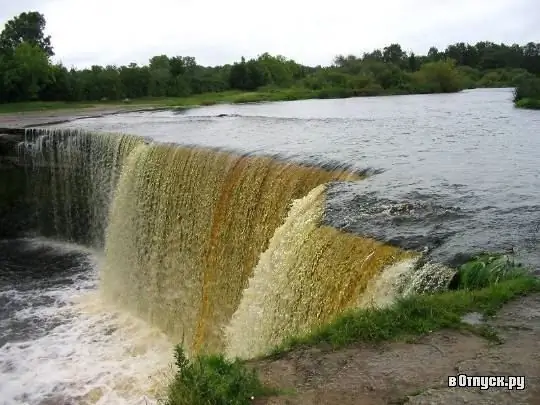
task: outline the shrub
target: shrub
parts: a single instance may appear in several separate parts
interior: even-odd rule
[[[264,388],[255,371],[249,369],[242,363],[238,361],[228,361],[221,355],[201,355],[189,361],[180,345],[175,348],[175,358],[178,371],[169,389],[166,405],[239,405],[250,404],[253,397],[260,397],[270,392]]]
[[[529,272],[523,268],[521,264],[517,263],[508,255],[492,254],[487,253],[476,256],[466,263],[460,266],[456,275],[454,283],[458,289],[473,290],[481,289],[501,282],[518,278],[526,275]]]
[[[517,85],[514,94],[514,102],[516,103],[521,100],[526,99],[540,100],[540,78],[531,76],[524,76]]]

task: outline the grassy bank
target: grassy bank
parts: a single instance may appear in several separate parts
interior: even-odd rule
[[[120,101],[73,102],[45,102],[39,101],[18,103],[0,104],[0,113],[8,113],[82,109],[100,107],[172,107],[170,108],[181,107],[206,106],[227,103],[241,103],[271,101],[279,101],[294,100],[316,98],[328,98],[327,95],[334,94],[337,98],[339,95],[337,91],[330,92],[314,91],[302,89],[280,89],[278,90],[272,90],[248,92],[232,91],[199,94],[186,97],[169,97],[143,98]],[[352,96],[353,94],[349,92],[342,92],[342,96]]]
[[[401,299],[389,308],[353,310],[343,314],[333,321],[314,330],[307,335],[291,337],[287,339],[271,353],[271,357],[278,357],[291,350],[306,346],[323,345],[338,348],[360,342],[378,342],[396,340],[404,341],[442,329],[469,329],[491,340],[498,337],[487,327],[473,327],[462,322],[463,315],[472,312],[479,312],[487,316],[493,315],[502,305],[518,297],[540,291],[540,281],[506,255],[483,254],[460,266],[448,292],[428,295],[414,295]],[[167,405],[202,404],[250,404],[253,397],[268,395],[272,391],[261,384],[257,376],[241,361],[228,361],[221,356],[200,356],[190,361],[185,358],[181,349],[177,349],[178,374],[170,386]]]
[[[228,361],[222,356],[200,356],[191,361],[187,359],[181,347],[177,347],[175,353],[175,361],[178,371],[175,378],[169,387],[168,397],[165,403],[167,405],[236,405],[249,404],[252,399],[267,395],[275,394],[275,391],[263,386],[254,370],[249,370],[239,361]]]
[[[412,92],[401,89],[385,90],[378,88],[356,90],[341,88],[329,88],[318,90],[312,90],[304,88],[289,88],[287,89],[265,89],[250,92],[232,91],[199,94],[186,97],[174,97],[142,98],[123,101],[69,102],[41,102],[41,101],[18,103],[0,104],[0,113],[30,112],[93,108],[98,107],[172,107],[184,107],[207,106],[219,104],[233,104],[263,102],[288,101],[310,99],[331,99],[370,96],[414,94]]]
[[[540,110],[540,99],[525,98],[515,102],[515,106],[519,108],[532,109]]]
[[[384,89],[378,86],[359,89],[341,88],[332,87],[316,90],[299,87],[281,89],[277,88],[265,88],[255,91],[246,92],[238,91],[230,91],[206,93],[183,97],[164,97],[132,99],[123,101],[68,102],[45,102],[39,101],[18,103],[0,104],[0,114],[5,113],[31,112],[82,109],[105,107],[116,108],[124,108],[135,107],[142,108],[147,107],[151,108],[158,107],[180,108],[202,106],[209,106],[219,104],[239,104],[244,103],[267,102],[289,101],[311,99],[335,99],[357,97],[386,96],[397,95],[426,94],[441,93],[435,88],[428,87]]]
[[[535,109],[540,109],[540,78],[530,75],[521,80],[516,87],[514,94],[514,102],[515,106],[520,108]]]
[[[222,103],[234,103],[246,98],[253,97],[263,99],[269,97],[264,93],[250,93],[230,91],[231,92],[209,93],[202,94],[186,97],[172,97],[144,98],[121,101],[104,101],[86,102],[44,102],[40,101],[16,103],[0,104],[0,113],[34,112],[43,111],[66,110],[83,109],[101,107],[121,108],[134,107],[184,107],[191,106],[210,105]]]

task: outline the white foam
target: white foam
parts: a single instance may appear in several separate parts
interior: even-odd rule
[[[13,288],[0,292],[16,300],[30,299],[30,294],[39,294],[52,299],[40,300],[40,304],[27,306],[14,314],[18,320],[48,322],[53,318],[58,324],[45,334],[30,340],[6,343],[0,350],[0,405],[14,404],[67,403],[107,405],[112,404],[119,405],[154,404],[162,394],[172,373],[173,346],[163,334],[137,319],[107,306],[102,302],[96,290],[98,272],[90,267],[90,272],[75,274],[75,282],[67,286],[55,286],[39,291],[19,291]],[[69,249],[77,247],[59,243],[58,248]],[[50,242],[34,241],[38,245],[45,242],[50,247]]]
[[[363,308],[367,307],[384,308],[390,306],[399,298],[406,297],[414,294],[431,293],[440,292],[446,290],[452,278],[454,277],[456,270],[448,266],[436,263],[427,262],[418,267],[418,262],[421,257],[416,257],[400,261],[384,268],[382,272],[376,277],[370,280],[366,289],[358,299],[357,306]]]
[[[37,236],[28,238],[22,239],[25,243],[25,250],[37,249],[36,250],[44,247],[55,250],[59,253],[80,253],[92,255],[89,259],[92,265],[96,265],[101,258],[102,253],[96,250],[69,242],[57,240]]]
[[[405,281],[414,270],[416,264],[419,258],[410,258],[398,262],[384,268],[378,277],[374,277],[369,281],[365,291],[361,294],[356,305],[361,308],[366,307],[383,308],[392,305],[399,296],[402,296],[402,291]]]

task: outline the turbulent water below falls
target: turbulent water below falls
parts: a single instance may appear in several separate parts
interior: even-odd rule
[[[172,373],[171,357],[172,344],[163,333],[149,326],[140,320],[105,303],[97,293],[99,254],[77,245],[36,238],[18,240],[0,241],[0,347],[0,405],[22,404],[63,405],[155,404]]]
[[[67,125],[102,130],[122,130],[181,145],[158,144],[137,136],[60,130],[28,131],[27,143],[20,145],[20,155],[30,166],[27,186],[33,232],[48,237],[0,242],[0,359],[0,404],[151,403],[160,395],[171,372],[172,343],[183,342],[189,352],[224,351],[227,355],[248,358],[265,353],[289,334],[303,332],[351,307],[388,305],[396,296],[445,289],[455,271],[441,263],[452,261],[456,253],[512,246],[530,264],[539,263],[537,231],[540,182],[533,154],[539,140],[531,135],[540,122],[535,116],[505,108],[509,93],[501,90],[444,96],[424,96],[300,102],[195,109],[182,112],[139,113],[73,122]],[[383,171],[364,179],[363,172],[368,167]],[[428,251],[427,261],[418,262],[421,250]]]

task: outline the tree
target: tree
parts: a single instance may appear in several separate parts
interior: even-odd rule
[[[359,56],[351,54],[338,55],[330,66],[306,66],[280,55],[262,54],[255,58],[221,66],[204,66],[197,64],[195,57],[158,55],[151,58],[148,64],[141,66],[132,63],[125,66],[93,66],[89,69],[68,69],[60,64],[52,65],[49,58],[54,55],[50,37],[44,35],[45,16],[33,10],[19,15],[8,21],[0,35],[0,102],[35,100],[82,101],[91,100],[154,97],[177,97],[233,89],[253,91],[269,85],[280,88],[304,88],[297,93],[303,98],[312,89],[315,96],[348,96],[358,94],[375,94],[450,92],[463,88],[514,86],[529,75],[540,75],[540,43],[531,42],[522,46],[517,44],[507,45],[484,41],[473,45],[462,42],[449,45],[444,52],[432,46],[426,54],[406,53],[400,44],[394,43]],[[290,97],[298,97],[292,91]]]
[[[273,56],[267,53],[264,53],[256,60],[260,66],[264,76],[263,81],[266,83],[270,83],[279,86],[290,86],[293,82],[293,72],[296,68],[294,62],[290,63],[284,56]]]
[[[408,67],[411,72],[414,72],[418,70],[418,62],[415,54],[414,53],[412,51],[408,59]]]
[[[11,58],[4,61],[4,66],[3,83],[4,93],[8,100],[21,101],[38,99],[40,90],[49,77],[49,63],[47,55],[38,47],[29,43],[23,42],[16,47]]]
[[[423,65],[418,72],[415,73],[415,77],[417,81],[417,85],[420,85],[425,91],[441,93],[455,92],[461,90],[463,87],[462,79],[455,67],[455,61],[451,60],[442,61],[435,62],[431,62]]]
[[[0,34],[0,50],[4,52],[14,52],[17,47],[22,43],[28,43],[39,48],[49,57],[54,55],[50,37],[44,35],[44,31],[46,24],[45,16],[37,12],[24,12],[6,23],[4,29]]]
[[[363,56],[363,60],[367,60],[369,59],[377,61],[383,61],[383,54],[381,50],[379,49],[377,49],[370,53],[364,53]]]
[[[150,79],[149,88],[150,96],[155,97],[167,96],[167,88],[171,80],[170,65],[169,58],[165,55],[160,55],[152,57],[150,60],[149,70],[150,74]]]
[[[383,58],[384,62],[388,63],[392,63],[399,66],[406,56],[406,53],[404,52],[399,44],[391,44],[383,49]]]
[[[136,63],[132,63],[128,66],[122,66],[119,70],[119,77],[126,97],[131,98],[138,98],[147,96],[149,87],[150,78],[150,74],[147,67],[139,67]]]
[[[248,76],[248,71],[244,57],[242,57],[240,63],[235,63],[231,68],[229,78],[230,87],[232,88],[244,90],[248,88],[249,77]]]
[[[441,59],[441,55],[437,47],[432,46],[429,50],[427,56],[430,61],[437,61]]]
[[[48,78],[40,90],[39,99],[50,101],[69,101],[76,100],[76,94],[74,91],[74,87],[72,84],[72,78],[68,70],[60,64],[50,66]]]

